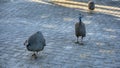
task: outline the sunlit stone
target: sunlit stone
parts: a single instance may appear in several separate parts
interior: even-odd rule
[[[57,26],[53,24],[45,24],[43,25],[42,26],[42,27],[47,28],[56,28]]]
[[[74,19],[70,18],[63,18],[64,21],[72,21]]]
[[[116,31],[113,29],[108,28],[104,28],[105,31],[114,32]]]

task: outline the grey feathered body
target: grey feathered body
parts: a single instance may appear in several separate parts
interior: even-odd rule
[[[89,1],[88,4],[88,9],[93,10],[95,9],[95,5],[93,1]]]
[[[87,36],[86,35],[86,33],[85,24],[81,22],[80,24],[79,22],[75,24],[75,33],[76,37],[82,36],[83,37]]]
[[[38,51],[36,52],[41,51],[45,48],[43,47],[46,46],[45,40],[41,32],[39,31],[37,32],[31,36],[29,37],[28,41],[28,45],[26,46],[29,51]]]

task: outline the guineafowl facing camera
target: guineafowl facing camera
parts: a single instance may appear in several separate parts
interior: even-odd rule
[[[85,25],[82,21],[81,18],[83,17],[80,13],[79,20],[80,21],[75,24],[75,34],[77,38],[77,42],[75,43],[79,43],[79,41],[78,40],[80,36],[81,38],[81,43],[80,44],[84,45],[83,44],[83,37],[87,36],[86,35],[86,30]]]
[[[38,52],[43,50],[44,48],[45,45],[46,47],[46,43],[44,38],[42,32],[39,31],[35,33],[28,38],[28,40],[26,40],[24,44],[29,52],[30,51],[34,52],[34,54],[32,56],[35,58],[37,58],[36,53],[38,53]]]
[[[95,8],[95,4],[94,1],[90,0],[88,3],[88,8],[90,11],[91,14],[92,12]]]

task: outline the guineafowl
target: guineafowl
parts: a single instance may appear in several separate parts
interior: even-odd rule
[[[94,1],[90,0],[88,3],[88,8],[90,11],[91,12],[95,9],[95,5]]]
[[[30,51],[34,52],[34,54],[32,56],[35,58],[37,58],[36,53],[38,53],[38,52],[43,50],[44,48],[45,45],[46,47],[46,43],[44,38],[42,32],[39,31],[35,33],[28,38],[28,40],[26,40],[24,44],[29,52]]]
[[[86,35],[86,31],[85,24],[82,22],[81,17],[82,19],[82,15],[80,13],[79,22],[78,21],[75,25],[75,34],[77,38],[77,42],[75,43],[79,43],[78,39],[79,37],[80,35],[81,37],[81,43],[83,46],[83,37],[87,36]]]

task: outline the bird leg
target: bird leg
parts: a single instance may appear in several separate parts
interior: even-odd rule
[[[39,54],[37,50],[36,55],[38,55]]]
[[[78,44],[79,43],[78,38],[77,36],[77,41],[74,43]]]
[[[92,10],[89,10],[89,13],[92,14]]]
[[[81,37],[81,43],[79,44],[83,45],[83,37]]]
[[[93,10],[89,10],[89,14],[93,14]]]

